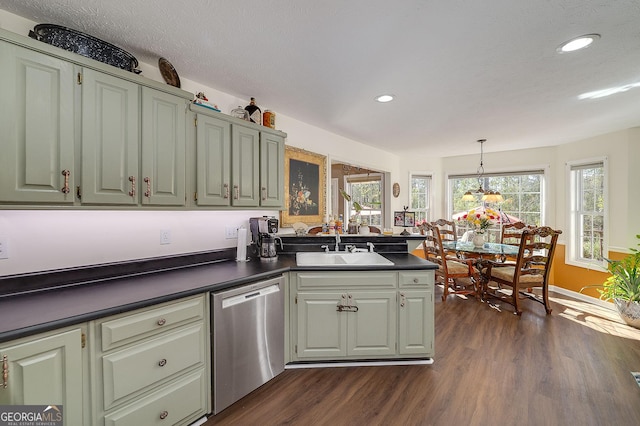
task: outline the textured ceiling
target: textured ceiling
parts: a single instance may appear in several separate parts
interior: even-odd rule
[[[582,93],[640,82],[640,0],[627,0],[406,0],[391,2],[387,0],[266,0],[254,1],[193,0],[185,3],[173,0],[108,1],[92,0],[0,0],[0,8],[34,21],[71,27],[123,47],[143,62],[155,65],[159,56],[167,57],[182,76],[241,98],[257,97],[258,104],[348,138],[392,151],[422,151],[441,156],[477,152],[476,139],[487,138],[486,152],[559,144],[640,125],[640,87],[600,99],[578,100]],[[569,54],[556,54],[556,47],[564,41],[586,33],[601,33],[601,39],[590,48]],[[395,93],[397,100],[388,104],[375,103],[372,98],[381,93]]]

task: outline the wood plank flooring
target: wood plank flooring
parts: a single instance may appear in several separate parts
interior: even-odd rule
[[[434,365],[423,366],[358,367],[288,370],[219,414],[208,419],[205,425],[549,425],[640,425],[640,389],[630,372],[640,370],[640,331],[624,325],[615,312],[556,294],[551,295],[553,314],[546,316],[542,305],[525,299],[521,318],[514,315],[512,306],[497,307],[471,299],[450,296],[445,304],[440,301],[440,288],[436,293],[436,353]]]

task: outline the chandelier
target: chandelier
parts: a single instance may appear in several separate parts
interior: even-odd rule
[[[477,190],[473,191],[468,191],[463,195],[462,200],[465,201],[473,201],[476,199],[474,193],[478,194],[482,194],[481,200],[484,202],[496,203],[505,201],[503,197],[499,191],[495,191],[488,189],[484,190],[482,183],[482,179],[484,178],[483,155],[483,145],[486,139],[481,139],[477,140],[481,147],[480,164],[477,170],[477,174],[478,186]]]

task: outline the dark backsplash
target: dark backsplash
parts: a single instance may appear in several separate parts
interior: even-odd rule
[[[385,253],[406,253],[408,249],[407,239],[400,236],[391,236],[375,235],[368,237],[345,234],[340,236],[339,251],[344,251],[346,245],[354,245],[358,248],[364,249],[368,249],[367,242],[374,243],[374,252]],[[311,236],[280,236],[283,246],[281,250],[279,243],[277,247],[278,252],[287,253],[292,253],[310,251],[322,251],[321,246],[328,245],[330,251],[334,251],[336,238],[335,236],[321,235],[315,235]]]
[[[25,293],[49,289],[75,286],[100,281],[129,276],[144,274],[202,264],[227,260],[235,258],[236,248],[213,251],[144,259],[78,267],[44,271],[0,277],[0,297],[21,293]]]

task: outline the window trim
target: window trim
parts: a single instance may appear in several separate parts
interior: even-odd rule
[[[484,177],[509,176],[513,176],[522,175],[530,173],[542,174],[543,180],[541,187],[541,224],[547,223],[547,218],[551,217],[548,210],[551,203],[546,199],[549,193],[550,177],[551,164],[533,164],[533,165],[516,168],[502,169],[498,171],[485,171]],[[447,195],[446,200],[447,217],[453,217],[453,205],[452,192],[453,190],[451,182],[452,179],[469,178],[477,178],[477,173],[467,173],[453,172],[446,175],[446,191]]]
[[[609,173],[608,156],[603,156],[570,161],[565,162],[565,174],[567,195],[566,198],[566,218],[567,230],[565,256],[565,263],[572,266],[603,271],[607,271],[607,264],[606,260],[599,261],[593,260],[580,260],[576,255],[579,245],[578,241],[577,220],[576,213],[578,208],[575,206],[576,196],[576,186],[572,172],[574,168],[591,165],[602,164],[603,168],[603,199],[604,203],[603,214],[603,245],[602,249],[604,258],[609,255]]]
[[[407,204],[412,211],[413,209],[411,203],[411,195],[412,181],[414,177],[418,177],[425,178],[429,180],[427,199],[426,220],[428,221],[432,221],[433,211],[433,193],[434,177],[432,172],[416,171],[409,171],[409,174],[407,182]]]
[[[386,180],[384,172],[374,172],[376,173],[352,174],[343,176],[343,184],[346,191],[350,194],[351,192],[350,187],[351,183],[363,183],[376,180],[380,182],[381,192],[381,206],[380,210],[381,218],[381,226],[384,226],[386,219],[385,203],[386,197]],[[350,208],[351,202],[343,198],[343,203],[345,215],[347,216],[347,212],[350,212]],[[348,216],[343,220],[348,221]]]

